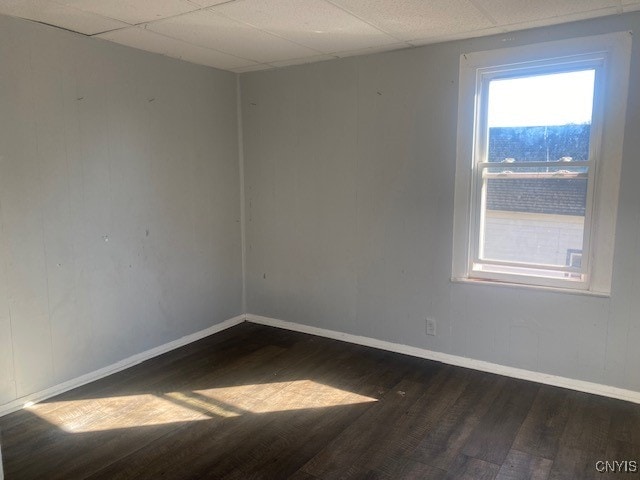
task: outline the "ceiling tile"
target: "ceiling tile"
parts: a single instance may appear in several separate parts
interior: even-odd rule
[[[492,26],[491,21],[483,16],[481,12],[468,0],[329,0],[330,2],[351,12],[366,21],[380,28],[400,40],[408,40],[425,37],[484,28]]]
[[[57,2],[83,10],[119,20],[132,24],[140,23],[155,20],[196,10],[200,7],[186,0],[72,0],[55,0]]]
[[[197,45],[210,48],[243,58],[250,59],[262,63],[316,55],[318,52],[269,34],[247,25],[206,10],[203,10],[149,24],[147,28],[153,31]]]
[[[255,65],[255,62],[243,59],[210,49],[189,44],[175,39],[169,38],[139,27],[131,27],[98,35],[97,37],[117,43],[139,49],[164,55],[198,64],[224,69],[231,69]]]
[[[52,25],[60,27],[84,34],[90,35],[127,26],[122,22],[90,13],[84,12],[75,8],[62,5],[46,0],[0,0],[0,14],[15,16]]]
[[[238,0],[212,8],[215,12],[278,35],[289,40],[325,53],[331,53],[393,43],[397,40],[339,8],[323,0]]]
[[[619,0],[537,0],[533,2],[529,0],[475,0],[500,25],[518,24],[526,22],[534,22],[539,20],[556,18],[560,21],[562,17],[571,16],[571,20],[594,17],[586,12],[604,9],[616,9],[620,4]]]

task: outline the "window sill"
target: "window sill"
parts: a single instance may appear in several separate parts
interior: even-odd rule
[[[574,295],[591,296],[601,298],[611,298],[611,293],[598,292],[587,290],[583,290],[564,288],[515,283],[501,281],[480,279],[460,278],[453,277],[449,280],[454,283],[485,286],[489,285],[491,286],[522,289],[544,291]]]

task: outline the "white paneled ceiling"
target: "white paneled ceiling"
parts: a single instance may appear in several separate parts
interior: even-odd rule
[[[40,22],[136,48],[226,70],[245,72],[403,48],[457,38],[469,38],[527,28],[640,10],[640,0],[0,0],[0,13]]]
[[[200,9],[200,7],[186,0],[165,0],[161,1],[153,0],[112,0],[108,1],[102,0],[56,0],[60,3],[80,10],[94,13],[103,16],[116,19],[129,24],[137,24],[141,23],[178,15]]]
[[[216,11],[204,9],[181,16],[170,18],[147,24],[146,28],[154,32],[192,44],[214,49],[258,63],[266,63],[293,58],[298,58],[317,55],[318,52],[302,45],[253,27],[248,24],[234,20],[222,15]]]
[[[351,0],[331,0],[336,4],[360,18],[365,18],[369,22],[398,39],[409,42],[416,39],[461,32],[470,32],[485,29],[495,25],[472,0]]]

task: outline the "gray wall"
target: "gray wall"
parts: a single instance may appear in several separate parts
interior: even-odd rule
[[[243,75],[241,79],[245,169],[248,312],[536,371],[640,390],[640,188],[640,162],[636,161],[640,145],[640,36],[635,35],[627,119],[612,298],[603,298],[502,287],[450,283],[456,139],[459,57],[461,53],[584,35],[631,29],[640,32],[640,14],[631,14],[568,25],[448,43],[401,51]],[[433,316],[439,324],[437,337],[425,336],[425,316]]]
[[[13,400],[108,365],[119,360],[208,327],[241,313],[241,257],[235,75],[177,61],[0,15],[0,406]]]

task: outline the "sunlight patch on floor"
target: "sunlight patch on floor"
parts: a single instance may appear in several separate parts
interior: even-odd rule
[[[290,382],[279,382],[267,384],[237,386],[194,391],[194,393],[213,400],[230,403],[234,407],[250,413],[267,413],[338,406],[375,402],[377,399],[350,392],[309,380],[299,380]]]
[[[308,380],[234,386],[179,392],[160,392],[44,403],[29,406],[24,408],[68,433],[90,432],[139,427],[146,427],[169,424],[238,417],[247,414],[264,414],[309,409],[315,409],[375,402],[376,399]]]

